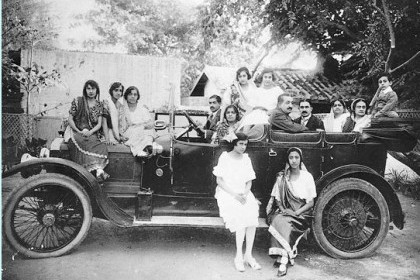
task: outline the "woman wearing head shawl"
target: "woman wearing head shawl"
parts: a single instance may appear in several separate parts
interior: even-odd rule
[[[346,109],[345,102],[341,99],[336,99],[331,101],[331,109],[330,113],[326,116],[324,120],[323,120],[326,133],[327,132],[342,132],[343,127],[346,120],[349,115],[349,114]]]
[[[350,132],[354,131],[359,132],[361,133],[363,128],[368,127],[370,126],[371,122],[371,115],[367,115],[366,113],[368,108],[367,109],[367,104],[365,100],[361,98],[356,98],[352,103],[350,107],[352,112],[351,116],[347,117],[346,121],[343,126],[343,132]]]
[[[298,148],[293,147],[288,150],[285,170],[280,172],[274,185],[272,191],[271,196],[266,209],[269,226],[269,231],[271,234],[271,245],[269,251],[269,255],[276,258],[275,266],[279,265],[278,276],[282,276],[286,275],[288,262],[292,265],[297,254],[297,246],[300,240],[305,234],[310,226],[310,220],[312,209],[316,195],[316,189],[314,180],[312,176],[306,169],[302,161],[302,151]]]

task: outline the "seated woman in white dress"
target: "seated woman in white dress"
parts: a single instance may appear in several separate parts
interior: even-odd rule
[[[248,104],[254,109],[248,114],[244,116],[238,129],[245,127],[244,132],[247,132],[246,126],[250,126],[258,124],[269,124],[269,112],[276,108],[277,104],[277,97],[283,93],[282,89],[275,84],[275,80],[274,71],[271,69],[264,69],[261,74],[262,78],[261,86],[257,88],[256,93],[253,98]]]
[[[252,182],[255,178],[255,174],[248,154],[244,153],[248,143],[248,139],[246,135],[241,133],[236,133],[237,138],[231,141],[232,150],[229,152],[224,152],[220,155],[217,166],[214,169],[213,173],[217,178],[217,185],[215,197],[216,197],[220,215],[224,220],[226,228],[235,233],[236,245],[236,256],[234,260],[234,264],[237,270],[241,272],[245,271],[244,263],[248,265],[253,269],[261,269],[261,267],[252,256],[252,251],[256,229],[258,225],[259,207],[258,203],[251,190]],[[243,243],[246,237],[246,248],[244,256],[242,251]]]
[[[153,147],[153,143],[155,136],[154,123],[150,115],[148,108],[144,105],[139,103],[140,96],[138,88],[134,86],[130,86],[124,93],[124,109],[125,113],[121,124],[123,135],[128,139],[125,143],[125,145],[129,146],[134,156],[146,157],[152,153]]]
[[[324,123],[324,127],[326,132],[342,132],[344,124],[349,114],[346,109],[346,105],[342,99],[335,99],[330,103],[331,107],[331,112],[327,115],[323,121]]]

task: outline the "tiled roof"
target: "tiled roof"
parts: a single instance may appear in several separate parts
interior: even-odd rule
[[[320,102],[328,102],[333,97],[334,93],[333,91],[335,87],[340,85],[326,78],[324,75],[318,73],[316,74],[306,71],[302,70],[286,69],[276,69],[275,73],[278,79],[278,83],[281,88],[287,92],[290,92],[295,98],[316,100]]]
[[[329,103],[335,94],[335,88],[341,85],[330,80],[320,73],[314,73],[310,71],[290,69],[274,69],[277,79],[277,83],[285,92],[289,92],[294,98],[301,99],[310,99],[313,101],[321,103]],[[219,94],[234,80],[235,74],[235,68],[221,67],[206,66],[201,74],[197,78],[191,91],[189,96],[205,96],[204,91],[205,84],[210,80],[214,85],[215,92],[211,94]]]

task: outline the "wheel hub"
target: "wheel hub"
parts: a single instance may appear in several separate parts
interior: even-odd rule
[[[45,226],[50,226],[54,225],[55,221],[55,216],[51,213],[47,213],[43,215],[42,220],[42,221]]]
[[[358,234],[363,228],[366,222],[367,217],[362,204],[358,201],[353,199],[349,200],[347,199],[345,200],[341,200],[334,204],[331,209],[332,218],[333,230],[337,235],[343,238],[350,238]]]

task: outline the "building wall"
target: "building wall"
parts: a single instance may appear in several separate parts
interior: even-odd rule
[[[172,83],[175,94],[174,105],[180,105],[180,92],[181,64],[180,60],[172,58],[164,58],[119,54],[76,52],[57,50],[50,51],[34,49],[32,55],[32,62],[43,66],[45,70],[60,69],[62,83],[56,86],[42,89],[40,93],[32,92],[29,98],[29,114],[36,114],[46,110],[46,115],[50,116],[67,117],[70,103],[75,97],[82,95],[82,91],[85,81],[92,79],[98,82],[101,93],[101,98],[108,93],[109,86],[116,81],[122,82],[125,88],[132,85],[137,86],[140,91],[141,99],[151,110],[167,106],[169,99],[169,88]],[[23,50],[22,55],[22,66],[29,67],[31,54],[29,50]],[[26,113],[26,94],[21,102]]]

